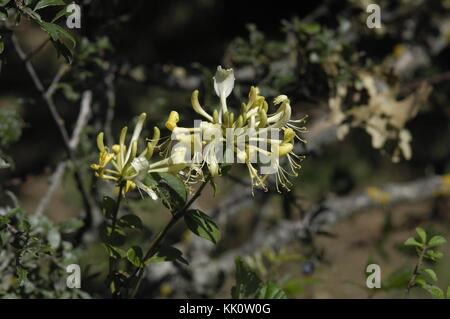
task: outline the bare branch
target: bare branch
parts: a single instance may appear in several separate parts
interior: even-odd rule
[[[80,110],[69,144],[71,149],[75,150],[79,143],[82,131],[87,124],[91,113],[92,91],[85,91],[82,95],[81,102],[81,106]],[[50,178],[50,185],[44,197],[40,201],[35,211],[35,215],[41,215],[45,212],[61,182],[67,166],[67,162],[62,160],[58,165],[56,169]]]
[[[86,227],[89,227],[92,220],[92,210],[95,205],[88,191],[83,183],[83,179],[81,171],[78,167],[75,154],[70,146],[70,138],[64,123],[64,121],[60,115],[53,100],[53,89],[46,91],[30,60],[28,60],[26,55],[21,47],[19,42],[14,33],[11,38],[14,47],[19,57],[24,64],[36,88],[41,94],[42,98],[45,102],[57,126],[70,161],[74,167],[74,175],[77,186],[81,194],[86,213],[85,219]],[[61,75],[57,74],[50,88],[53,88],[59,80]]]

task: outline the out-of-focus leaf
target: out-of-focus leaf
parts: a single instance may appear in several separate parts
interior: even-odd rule
[[[437,280],[437,276],[435,272],[431,269],[427,268],[428,269],[424,269],[424,272],[435,282],[437,282],[438,278]]]
[[[59,227],[61,232],[64,233],[72,233],[83,227],[84,224],[83,221],[77,218],[70,218],[62,223]]]
[[[53,44],[58,52],[58,54],[63,55],[69,63],[71,63],[74,49],[76,45],[76,41],[74,37],[66,30],[57,24],[43,21],[40,21],[39,24],[44,31],[48,33],[51,39]]]
[[[412,246],[419,247],[423,247],[423,244],[419,243],[417,240],[412,237],[411,237],[407,239],[404,244],[406,246]]]
[[[188,227],[193,233],[214,243],[215,245],[219,241],[221,236],[220,231],[215,223],[209,216],[198,210],[189,210],[184,217],[185,222]]]
[[[152,262],[176,261],[178,261],[187,265],[188,261],[184,258],[183,259],[182,253],[181,251],[174,247],[170,246],[161,245],[155,255],[150,258],[149,260],[145,261],[146,265],[147,265]]]
[[[421,243],[426,243],[427,236],[425,230],[423,228],[419,227],[416,228],[416,233],[417,233],[421,241]]]
[[[444,292],[438,287],[434,285],[433,285],[426,284],[421,287],[428,292],[433,298],[438,299],[444,299]]]
[[[154,179],[158,182],[157,192],[159,196],[162,200],[164,205],[170,209],[173,213],[178,210],[182,208],[185,204],[187,199],[187,193],[186,188],[183,182],[179,177],[172,174],[166,173],[160,173],[156,174],[153,174]]]
[[[102,202],[101,204],[102,214],[108,219],[112,218],[115,213],[116,205],[116,201],[110,197],[108,196],[103,196]]]
[[[442,245],[446,243],[447,242],[445,238],[441,236],[437,235],[438,236],[433,236],[428,243],[429,248],[430,247],[434,247]]]
[[[274,283],[270,282],[266,284],[259,288],[255,296],[256,299],[287,299],[287,296],[285,292]]]
[[[46,7],[53,6],[64,6],[65,4],[66,3],[62,0],[40,0],[36,5],[34,9],[36,11],[42,9]]]
[[[261,279],[257,275],[239,256],[235,260],[235,265],[236,269],[235,278],[236,282],[231,291],[232,298],[236,299],[240,299],[251,298],[255,295],[262,283]]]
[[[132,214],[128,214],[121,217],[118,221],[118,225],[122,226],[123,227],[127,227],[133,229],[142,229],[143,227],[141,219],[136,215]]]
[[[127,258],[134,266],[139,268],[144,266],[143,260],[143,254],[142,249],[138,246],[134,246],[127,250]]]

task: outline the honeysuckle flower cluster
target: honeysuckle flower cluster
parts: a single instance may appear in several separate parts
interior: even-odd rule
[[[187,166],[184,160],[184,150],[180,149],[172,153],[170,157],[154,162],[151,161],[160,138],[160,130],[154,126],[153,138],[147,140],[144,148],[140,153],[138,152],[141,133],[146,119],[146,114],[142,113],[138,118],[137,123],[127,146],[126,140],[128,128],[124,127],[121,131],[118,144],[114,144],[110,147],[104,146],[104,135],[101,131],[97,137],[97,145],[99,152],[99,156],[98,163],[91,164],[91,169],[95,172],[95,176],[101,179],[108,180],[115,182],[117,187],[121,188],[124,195],[131,190],[136,188],[140,191],[144,191],[153,199],[157,198],[156,192],[151,188],[142,182],[146,174],[162,172],[167,172],[176,173]]]
[[[279,95],[273,101],[273,105],[278,108],[274,113],[268,114],[269,105],[265,98],[257,87],[251,87],[247,101],[241,104],[240,112],[236,114],[228,109],[227,100],[234,87],[234,74],[232,69],[224,69],[219,66],[213,79],[215,91],[220,101],[220,108],[209,114],[200,103],[198,89],[193,92],[191,98],[192,109],[204,119],[197,122],[194,128],[178,127],[180,116],[176,111],[172,111],[166,123],[166,127],[172,131],[172,140],[177,141],[172,149],[186,148],[186,154],[191,154],[190,161],[186,176],[195,178],[201,177],[205,164],[210,175],[214,177],[221,173],[221,163],[244,163],[247,167],[252,186],[266,190],[266,179],[272,174],[276,174],[275,183],[278,191],[282,188],[288,189],[292,185],[288,177],[297,175],[302,157],[294,153],[295,140],[304,142],[300,135],[307,130],[304,126],[305,118],[297,119],[291,119],[292,111],[289,98],[285,95]],[[287,169],[282,166],[280,162],[281,158],[286,158],[288,165]]]
[[[191,97],[192,108],[203,119],[195,121],[194,127],[179,127],[180,115],[175,111],[171,111],[165,125],[172,133],[170,139],[160,145],[160,130],[155,126],[153,137],[147,140],[144,148],[139,154],[140,137],[146,117],[145,113],[140,115],[130,140],[126,143],[127,127],[122,129],[118,143],[108,147],[104,145],[103,133],[98,133],[97,142],[99,153],[98,163],[90,165],[98,178],[115,182],[118,187],[122,189],[124,194],[135,188],[146,193],[153,198],[157,198],[155,190],[143,183],[145,176],[152,173],[163,172],[178,174],[189,184],[204,180],[205,173],[212,177],[220,175],[225,164],[241,163],[247,167],[252,186],[267,190],[268,176],[273,175],[277,190],[283,188],[288,190],[292,184],[289,179],[290,176],[297,176],[302,156],[295,154],[295,141],[305,142],[300,136],[307,130],[304,126],[305,118],[293,119],[290,101],[286,95],[278,95],[272,102],[277,111],[269,114],[269,104],[258,88],[251,86],[247,100],[241,104],[240,111],[235,113],[228,108],[227,100],[234,88],[235,77],[232,69],[223,69],[220,65],[214,77],[214,88],[221,106],[209,114],[199,101],[199,91],[195,90]],[[166,157],[158,161],[151,160],[156,150],[166,148]],[[282,162],[287,163],[286,168]]]

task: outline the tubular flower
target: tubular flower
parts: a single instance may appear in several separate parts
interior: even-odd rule
[[[139,154],[138,151],[140,137],[146,118],[146,114],[142,113],[138,118],[137,123],[132,134],[130,141],[126,145],[126,140],[128,128],[124,127],[121,131],[118,144],[114,144],[110,147],[104,146],[104,135],[101,131],[97,137],[97,145],[99,152],[99,158],[98,163],[91,164],[91,168],[95,173],[96,177],[106,180],[114,181],[117,187],[121,185],[124,194],[135,188],[146,193],[155,200],[157,197],[155,191],[150,187],[146,186],[143,182],[145,175],[154,172],[177,172],[185,167],[184,154],[180,151],[172,153],[172,156],[153,163],[150,161],[158,144],[160,137],[160,130],[155,126],[152,139],[146,141],[145,147]]]
[[[295,140],[305,142],[300,135],[307,131],[303,124],[306,117],[299,119],[292,119],[292,112],[289,98],[285,95],[280,95],[273,100],[273,105],[278,109],[272,114],[268,114],[269,105],[265,98],[257,87],[252,86],[248,95],[248,100],[241,104],[240,113],[234,113],[228,109],[227,98],[231,93],[234,87],[234,74],[232,69],[224,69],[219,66],[213,79],[215,91],[220,100],[220,108],[208,113],[199,101],[199,91],[195,90],[192,94],[191,99],[192,109],[203,118],[194,128],[179,127],[175,126],[179,119],[178,114],[170,115],[166,125],[172,132],[172,141],[176,141],[178,147],[184,147],[190,151],[191,164],[184,173],[189,177],[200,177],[205,166],[212,177],[221,174],[221,163],[239,162],[246,165],[253,186],[266,189],[266,181],[270,174],[276,174],[275,180],[277,189],[280,192],[280,186],[288,190],[291,183],[287,176],[296,176],[302,157],[294,153]],[[288,170],[280,165],[280,161],[287,162],[289,166]]]

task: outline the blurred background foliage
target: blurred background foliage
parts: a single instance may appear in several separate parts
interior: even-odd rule
[[[303,137],[308,141],[324,124],[338,127],[331,142],[314,151],[304,150],[307,155],[294,190],[288,194],[257,195],[255,203],[241,208],[236,219],[227,222],[221,242],[212,254],[217,256],[246,242],[254,232],[266,229],[283,219],[297,220],[329,198],[348,196],[369,187],[411,181],[435,174],[447,176],[450,171],[450,0],[380,0],[382,29],[371,29],[366,26],[368,2],[363,0],[291,2],[248,1],[242,2],[205,0],[185,1],[126,1],[85,0],[79,2],[82,7],[82,29],[70,30],[77,43],[72,53],[70,67],[47,40],[48,34],[30,19],[23,18],[19,25],[12,28],[2,21],[1,34],[5,50],[0,56],[0,198],[1,216],[16,216],[21,221],[25,212],[31,215],[30,227],[45,238],[54,228],[58,234],[62,226],[55,225],[80,216],[83,206],[70,164],[58,189],[45,210],[45,221],[33,223],[33,212],[47,191],[48,178],[67,155],[53,120],[8,37],[14,32],[26,52],[33,53],[30,59],[46,88],[63,65],[63,76],[55,88],[54,99],[66,127],[71,131],[78,115],[82,93],[87,89],[93,92],[92,115],[75,151],[79,167],[84,170],[84,183],[96,199],[103,185],[97,185],[88,171],[88,165],[96,159],[94,136],[103,128],[107,140],[141,111],[148,114],[147,134],[155,124],[162,128],[170,110],[177,108],[184,124],[191,124],[194,118],[189,105],[191,90],[200,89],[205,104],[211,107],[216,103],[211,79],[218,64],[234,68],[237,80],[231,101],[235,103],[243,98],[251,85],[258,85],[263,95],[270,98],[280,94],[288,95],[298,116],[308,115],[309,133]],[[365,266],[370,259],[382,265],[386,286],[376,297],[402,296],[415,256],[400,246],[418,224],[448,238],[450,203],[448,190],[419,203],[386,204],[338,224],[327,233],[310,235],[280,250],[265,249],[246,259],[262,279],[278,282],[289,297],[372,297],[365,287]],[[83,289],[93,296],[106,296],[102,286],[107,264],[95,235],[80,243],[75,235],[63,235],[58,247],[57,263],[65,263],[72,253],[72,245],[77,246],[76,259],[83,265]],[[234,277],[228,275],[215,289],[200,293],[193,289],[177,294],[170,280],[148,278],[141,297],[202,297],[229,296]],[[139,215],[144,222],[147,241],[166,220],[160,204],[136,194],[127,201],[127,209]],[[26,284],[18,294],[14,283],[7,285],[2,275],[0,291],[10,296],[86,297],[48,286],[51,276],[59,276],[50,272],[33,281],[45,282],[36,294]],[[225,201],[236,184],[249,182],[240,179],[241,171],[232,169],[230,178],[219,182],[217,196],[207,193],[199,202],[206,212]],[[447,255],[436,267],[443,286],[450,284],[449,248],[445,247]],[[0,257],[0,273],[11,274],[12,252],[5,250],[5,239]],[[191,242],[189,237],[181,226],[169,237],[172,242]],[[58,10],[50,6],[41,15],[50,20]],[[15,193],[20,203],[12,208],[9,192]],[[44,251],[52,242],[38,244]],[[261,216],[264,204],[270,211]]]

